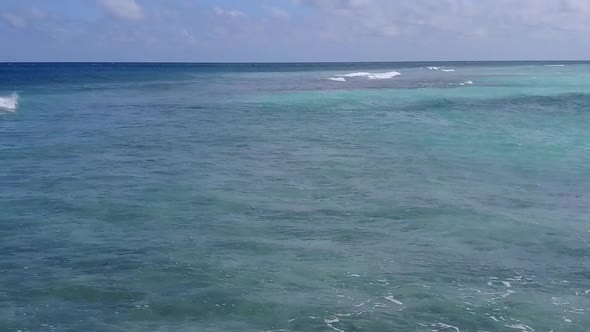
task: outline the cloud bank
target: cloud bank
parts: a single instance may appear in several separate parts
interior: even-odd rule
[[[418,0],[408,1],[386,0],[186,0],[101,0],[76,2],[63,0],[3,0],[0,6],[0,41],[14,47],[11,51],[0,54],[0,60],[37,60],[44,55],[48,60],[111,61],[123,60],[152,61],[364,61],[522,59],[590,59],[590,42],[587,37],[590,32],[590,0]]]
[[[144,18],[144,12],[142,7],[135,2],[135,0],[97,0],[97,3],[109,14],[113,16],[121,19],[130,20],[138,20]]]

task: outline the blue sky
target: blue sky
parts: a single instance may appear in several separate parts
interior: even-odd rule
[[[1,0],[0,7],[0,61],[285,61],[370,61],[575,59],[590,59],[590,0],[286,0],[5,0]]]

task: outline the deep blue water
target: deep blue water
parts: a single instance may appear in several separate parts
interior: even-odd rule
[[[445,63],[171,64],[0,64],[0,331],[440,331],[590,331],[590,62],[449,62]]]

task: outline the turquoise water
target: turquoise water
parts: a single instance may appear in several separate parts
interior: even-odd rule
[[[0,106],[10,104],[13,92],[18,92],[18,107],[0,109],[0,331],[441,331],[590,331],[590,63],[566,63],[562,66],[532,63],[225,64],[0,64]]]

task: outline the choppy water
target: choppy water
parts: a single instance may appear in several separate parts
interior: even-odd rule
[[[0,111],[0,331],[442,331],[590,331],[590,63],[569,63],[558,66],[536,63],[462,63],[179,65],[142,64],[0,64],[0,97],[19,104]]]

